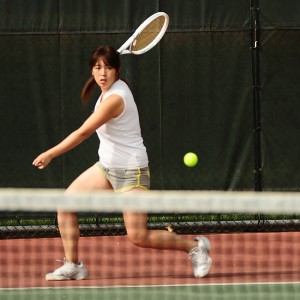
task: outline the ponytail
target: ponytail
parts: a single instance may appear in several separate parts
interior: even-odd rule
[[[86,82],[82,90],[81,94],[81,98],[83,103],[87,104],[92,93],[95,87],[96,83],[96,82],[93,76],[91,76]]]

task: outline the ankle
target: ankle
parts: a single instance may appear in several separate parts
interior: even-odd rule
[[[66,264],[67,263],[72,264],[79,265],[80,263],[78,259],[77,260],[75,259],[69,259],[65,258],[64,260]]]

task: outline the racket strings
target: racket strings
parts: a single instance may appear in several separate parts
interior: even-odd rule
[[[150,44],[151,44],[154,39],[158,36],[162,29],[164,25],[165,21],[165,17],[163,16],[159,16],[146,26],[142,32],[138,35],[132,44],[131,49],[131,51],[138,51],[145,48],[146,47]]]

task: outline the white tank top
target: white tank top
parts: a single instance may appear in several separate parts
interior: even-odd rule
[[[130,89],[124,81],[118,79],[105,94],[100,96],[95,106],[95,110],[97,109],[101,102],[106,100],[110,95],[115,94],[119,95],[123,100],[125,104],[124,110],[121,115],[108,121],[108,122],[97,129],[96,132],[100,140],[100,144],[98,152],[100,161],[106,168],[115,168],[130,169],[148,167],[148,159],[147,152],[142,139],[137,107]]]

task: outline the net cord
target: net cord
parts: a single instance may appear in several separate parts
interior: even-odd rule
[[[131,193],[121,194],[108,191],[94,192],[85,192],[73,194],[68,194],[60,189],[0,189],[0,211],[54,211],[59,210],[85,212],[121,212],[125,210],[137,212],[162,213],[183,213],[187,212],[200,213],[239,213],[292,214],[299,212],[300,204],[300,193],[296,192],[231,192],[209,191],[152,191],[137,193]]]

